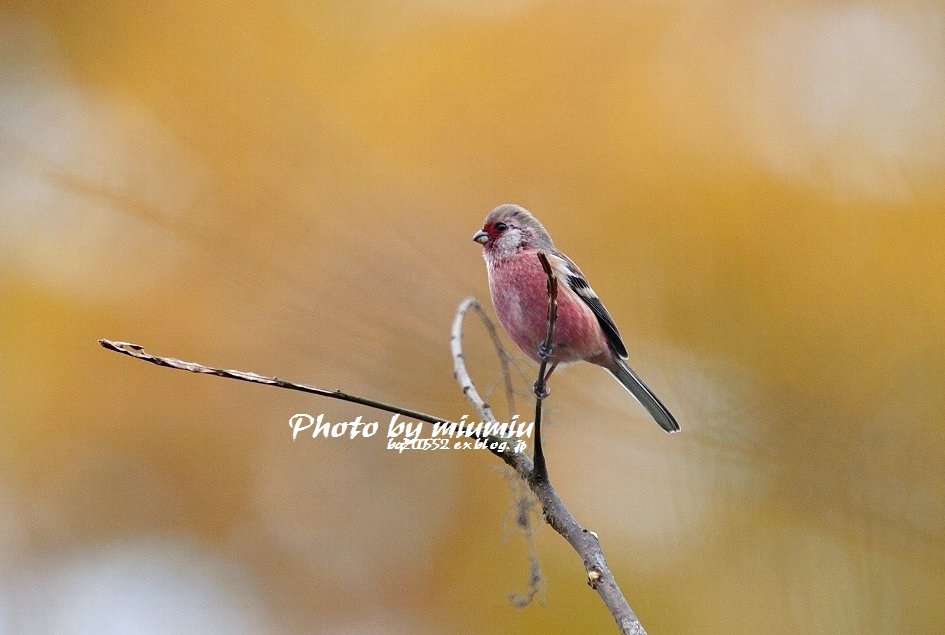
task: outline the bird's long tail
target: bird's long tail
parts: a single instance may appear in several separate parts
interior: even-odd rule
[[[633,370],[615,355],[612,363],[606,367],[611,373],[651,415],[654,419],[666,432],[671,433],[679,431],[679,425],[673,416]]]

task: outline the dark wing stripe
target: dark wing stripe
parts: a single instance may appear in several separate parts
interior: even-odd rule
[[[581,272],[572,262],[562,256],[567,272],[566,282],[573,291],[590,307],[597,318],[613,351],[622,358],[627,358],[628,354],[615,323],[609,313],[595,293],[591,288]]]

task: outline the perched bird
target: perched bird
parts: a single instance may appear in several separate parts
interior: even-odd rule
[[[533,360],[540,361],[539,351],[547,332],[548,300],[547,277],[537,256],[539,251],[544,252],[558,281],[557,314],[547,378],[559,364],[587,361],[605,368],[640,402],[663,429],[671,433],[680,430],[677,421],[656,396],[624,361],[628,354],[614,321],[578,267],[565,255],[556,249],[548,232],[534,216],[518,205],[506,204],[497,207],[488,214],[481,230],[474,234],[473,240],[483,245],[491,297],[499,320],[517,346]]]

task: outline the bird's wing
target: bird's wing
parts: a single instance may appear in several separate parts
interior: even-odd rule
[[[597,295],[588,283],[586,278],[577,265],[561,252],[556,251],[549,254],[549,262],[559,280],[563,280],[574,293],[591,308],[605,334],[612,349],[619,357],[626,359],[628,354],[616,325],[613,319]]]

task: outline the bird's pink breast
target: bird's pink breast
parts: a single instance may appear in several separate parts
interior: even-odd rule
[[[521,252],[510,260],[489,263],[489,278],[492,300],[499,319],[513,341],[533,360],[539,361],[537,350],[546,335],[548,296],[546,275],[534,252]],[[557,321],[555,325],[553,359],[559,363],[568,363],[592,358],[607,350],[606,339],[593,312],[568,286],[565,281],[558,279]]]

